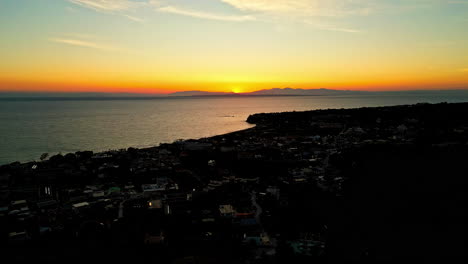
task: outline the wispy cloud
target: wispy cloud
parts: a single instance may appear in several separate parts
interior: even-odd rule
[[[128,14],[129,12],[141,7],[147,6],[150,2],[154,2],[154,0],[148,2],[144,1],[128,0],[67,0],[70,2],[77,5],[100,12],[108,13],[119,14],[133,21],[138,22],[144,22],[141,18]]]
[[[123,16],[127,18],[136,22],[142,23],[143,21],[144,23],[144,20],[138,17],[133,16],[125,14]]]
[[[112,46],[94,42],[89,40],[82,40],[71,38],[50,38],[49,41],[53,41],[52,42],[64,44],[72,46],[80,47],[89,48],[108,51],[115,51],[120,50],[119,48]]]
[[[261,13],[271,15],[313,17],[341,17],[363,15],[368,15],[374,13],[410,10],[425,8],[436,8],[442,5],[453,4],[463,5],[468,4],[468,0],[408,0],[404,1],[384,0],[219,0],[240,10]]]
[[[375,0],[219,0],[221,1],[243,11],[257,12],[265,14],[281,16],[293,16],[308,17],[312,16],[321,17],[336,17],[350,15],[365,15],[370,13],[373,8]]]
[[[348,26],[343,26],[343,18],[351,16],[363,16],[372,13],[375,8],[375,0],[218,0],[231,6],[240,11],[255,15],[259,20],[276,22],[284,19],[306,24],[318,30],[331,31],[349,33],[358,33],[362,31]]]
[[[214,20],[227,21],[241,22],[246,21],[250,21],[255,20],[255,17],[248,15],[243,15],[239,16],[235,15],[228,15],[212,13],[193,10],[185,9],[177,7],[171,6],[167,6],[165,7],[161,7],[157,9],[158,11],[175,14],[193,17],[197,18]]]
[[[223,21],[240,22],[257,20],[266,21],[274,21],[279,17],[289,17],[299,21],[312,17],[341,17],[349,15],[362,15],[370,13],[372,9],[372,3],[377,0],[216,0],[231,6],[241,12],[241,14],[226,14],[188,8],[180,4],[175,6],[172,0],[67,0],[70,2],[80,6],[101,12],[119,14],[133,21],[140,22],[144,20],[130,13],[142,8],[146,8],[150,7],[154,8],[159,12],[169,13],[203,19]],[[358,30],[350,29],[343,27],[316,25],[314,26],[323,30],[329,30],[347,32],[357,32]]]
[[[137,7],[142,4],[140,3],[142,2],[127,0],[67,0],[70,2],[81,6],[99,11],[122,11]]]
[[[443,5],[452,4],[468,4],[468,0],[413,0],[409,1],[379,0],[218,0],[236,9],[254,16],[263,21],[277,21],[286,18],[292,21],[304,22],[317,29],[349,33],[357,33],[362,31],[348,26],[338,26],[343,24],[346,20],[346,18],[358,16],[366,16],[374,14],[408,12],[418,9],[424,9],[437,8]],[[319,23],[313,22],[309,21],[316,21]]]
[[[236,14],[214,12],[192,7],[188,8],[183,1],[167,0],[66,0],[74,4],[100,12],[117,14],[136,22],[143,22],[142,18],[136,15],[138,11],[144,8],[151,8],[157,11],[203,19],[239,22],[250,21],[276,22],[286,20],[309,24],[316,29],[350,33],[356,33],[362,31],[343,24],[345,18],[355,16],[364,16],[376,13],[389,12],[400,12],[423,8],[433,8],[442,4],[463,4],[468,2],[464,0],[414,0],[410,1],[376,0],[211,0],[220,2],[232,7]],[[320,23],[309,23],[315,19]]]

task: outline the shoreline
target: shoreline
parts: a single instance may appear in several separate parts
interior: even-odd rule
[[[399,107],[408,107],[420,105],[428,105],[451,104],[464,104],[463,102],[459,103],[449,103],[444,102],[440,103],[426,103],[406,104],[387,106],[364,107],[344,108],[334,108],[310,110],[298,111],[273,112],[263,113],[258,113],[250,114],[244,122],[255,126],[248,128],[244,129],[230,132],[222,134],[205,137],[197,138],[189,138],[180,140],[183,142],[199,141],[215,139],[219,139],[224,137],[228,137],[235,136],[239,134],[245,134],[251,132],[253,132],[257,129],[259,124],[249,122],[249,118],[251,120],[256,117],[267,116],[289,115],[306,114],[323,113],[328,111],[332,112],[341,111],[350,111],[364,109],[396,108]],[[0,164],[0,167],[5,166],[12,164],[24,164],[39,163],[47,160],[51,157],[58,155],[64,156],[68,154],[75,154],[78,152],[88,152],[90,151],[97,155],[104,154],[112,152],[119,152],[126,151],[129,149],[143,150],[148,150],[160,147],[162,145],[169,145],[174,144],[179,141],[175,139],[175,141],[163,143],[159,143],[159,145],[156,145],[144,147],[136,147],[131,146],[126,148],[102,150],[103,151],[80,150],[73,152],[59,152],[48,156],[46,160],[40,161],[36,160],[28,161],[14,161],[4,164]]]

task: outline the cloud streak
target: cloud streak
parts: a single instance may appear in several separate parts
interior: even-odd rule
[[[143,19],[128,14],[128,11],[132,10],[136,10],[138,8],[148,5],[149,2],[143,1],[121,0],[67,0],[70,2],[77,5],[100,12],[107,13],[119,14],[133,21],[143,23]]]
[[[196,18],[214,20],[225,21],[240,22],[256,20],[255,17],[248,15],[237,16],[235,15],[227,15],[212,13],[193,10],[185,9],[177,7],[171,6],[165,6],[167,7],[162,7],[157,9],[158,11],[180,15],[182,15]]]
[[[174,14],[188,16],[196,18],[223,21],[233,21],[238,22],[255,20],[255,17],[248,15],[232,15],[220,14],[208,12],[189,9],[183,7],[168,5],[170,1],[166,0],[93,0],[67,0],[70,2],[80,6],[100,12],[111,13],[118,13],[131,20],[138,22],[144,22],[141,18],[128,14],[128,11],[144,7],[151,7],[156,8],[157,11]]]
[[[369,13],[371,8],[369,3],[376,0],[269,0],[216,0],[234,8],[243,13],[239,15],[233,14],[223,14],[193,9],[189,9],[183,6],[179,6],[171,5],[171,0],[67,0],[70,2],[80,6],[101,12],[119,14],[133,21],[140,22],[144,21],[140,18],[129,14],[129,11],[134,11],[140,8],[154,7],[158,12],[168,13],[196,18],[221,21],[240,22],[259,20],[266,21],[273,21],[280,17],[291,17],[296,20],[300,21],[305,18],[316,17],[339,17],[348,15],[365,14]],[[330,26],[316,25],[315,27],[324,30],[329,30],[347,32],[355,32],[358,30]]]
[[[143,23],[144,21],[144,20],[138,17],[133,16],[125,14],[123,16],[127,18],[136,22]]]
[[[66,0],[74,4],[100,12],[116,14],[120,15],[135,22],[143,23],[143,19],[135,15],[136,12],[144,8],[151,8],[160,12],[203,19],[232,22],[259,21],[275,23],[284,19],[308,24],[316,29],[349,33],[358,33],[360,30],[345,26],[336,26],[343,24],[343,19],[354,16],[364,16],[375,13],[386,12],[395,12],[409,9],[434,7],[436,4],[465,3],[464,1],[458,0],[415,0],[396,4],[389,1],[379,0],[215,0],[231,7],[234,11],[241,12],[241,14],[228,14],[224,13],[210,12],[203,10],[188,8],[181,3],[175,5],[173,0]],[[311,22],[315,20],[319,23]]]
[[[358,33],[362,31],[360,30],[345,26],[339,26],[335,24],[343,24],[342,19],[349,16],[362,16],[370,14],[376,9],[375,0],[218,0],[243,12],[253,14],[261,20],[274,22],[283,20],[284,18],[301,23],[304,23],[318,30],[331,31],[349,33]]]
[[[142,4],[135,1],[127,0],[68,0],[69,2],[88,8],[93,9],[97,11],[107,11],[109,12],[122,11],[138,7],[138,6]]]
[[[372,12],[375,0],[219,0],[240,10],[278,16],[291,16],[308,17],[312,16],[319,17],[338,17],[350,15],[366,15]]]
[[[64,44],[77,47],[89,48],[93,49],[109,51],[114,51],[119,50],[118,48],[111,46],[98,43],[89,41],[89,40],[84,41],[82,40],[70,38],[50,38],[49,41],[57,43]]]

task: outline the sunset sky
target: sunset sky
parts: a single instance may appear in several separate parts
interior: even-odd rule
[[[468,0],[0,0],[0,91],[55,91],[74,92],[79,91],[163,93],[185,90],[223,91],[243,92],[278,87],[377,90],[449,89],[468,88]]]

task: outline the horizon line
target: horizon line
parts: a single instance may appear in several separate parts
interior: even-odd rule
[[[323,90],[343,92],[363,92],[370,93],[393,92],[417,92],[430,91],[434,92],[438,91],[442,92],[447,91],[468,91],[468,87],[464,87],[448,88],[444,89],[440,88],[408,89],[403,90],[387,89],[380,90],[348,89],[313,88],[297,88],[286,87],[282,88],[271,88],[261,89],[249,92],[241,92],[237,93],[233,92],[194,90],[182,90],[170,92],[145,92],[137,91],[133,92],[127,91],[118,92],[106,91],[63,91],[43,90],[39,91],[33,90],[24,90],[20,91],[16,90],[6,90],[0,91],[0,95],[14,94],[21,95],[54,95],[52,94],[61,95],[114,95],[145,96],[167,96],[180,93],[196,92],[217,95],[256,95],[254,93],[262,91],[292,89],[290,90]],[[194,95],[186,95],[190,97]]]

